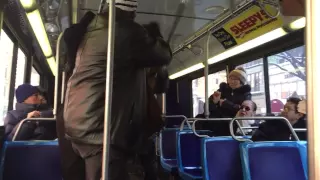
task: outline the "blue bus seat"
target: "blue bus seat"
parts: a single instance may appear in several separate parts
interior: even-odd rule
[[[180,130],[178,129],[173,128],[171,129],[166,129],[161,131],[160,134],[160,161],[161,165],[166,171],[171,172],[169,173],[177,172],[177,168],[176,143],[176,133]]]
[[[38,180],[62,180],[61,164],[60,157],[60,152],[57,141],[16,141],[12,142],[5,142],[3,150],[3,157],[1,163],[1,175],[2,179],[7,180],[23,180],[27,179]]]
[[[239,145],[241,143],[237,141],[230,137],[216,137],[212,138],[206,138],[202,139],[202,163],[204,178],[204,180],[242,180],[242,170]]]
[[[285,179],[296,180],[304,180],[308,179],[307,166],[307,142],[303,141],[295,142],[297,141],[292,141],[288,142],[266,142],[244,143],[240,145],[241,157],[243,168],[243,172],[245,180],[281,180]]]
[[[177,162],[178,166],[179,174],[182,178],[182,179],[187,180],[202,179],[203,177],[202,173],[201,156],[201,138],[197,136],[190,130],[188,131],[181,131],[177,133]],[[196,131],[200,134],[210,134],[210,131],[206,131],[202,130],[203,131]]]

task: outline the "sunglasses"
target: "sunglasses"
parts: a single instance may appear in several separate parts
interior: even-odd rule
[[[240,106],[241,111],[242,110],[249,111],[252,109],[250,107],[244,105]]]

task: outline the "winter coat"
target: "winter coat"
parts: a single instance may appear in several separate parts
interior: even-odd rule
[[[171,60],[172,54],[168,45],[161,37],[150,37],[145,29],[134,21],[134,14],[116,8],[115,39],[113,73],[113,86],[112,93],[110,137],[112,145],[126,149],[135,146],[142,133],[142,125],[147,115],[147,98],[146,77],[145,68],[150,67],[158,67],[169,64]],[[81,43],[78,49],[75,65],[73,73],[68,82],[65,100],[64,113],[64,118],[66,137],[72,141],[81,143],[103,145],[103,140],[104,124],[106,65],[108,38],[108,12],[97,15],[89,25]]]
[[[255,131],[252,137],[253,142],[254,141],[284,141],[295,140],[292,136],[292,134],[289,128],[286,123],[280,120],[270,120],[260,124],[259,128]],[[293,124],[293,128],[306,128],[306,122],[305,118],[300,118],[297,123]],[[307,133],[305,132],[296,132],[296,133],[300,140],[307,140]]]
[[[45,105],[36,105],[20,103],[16,103],[16,110],[9,111],[6,116],[4,121],[5,131],[5,135],[7,139],[8,140],[12,140],[13,137],[21,121],[27,118],[28,113],[32,112],[33,111],[40,111],[41,113],[41,117],[44,118],[49,118],[53,117],[53,112]],[[37,138],[45,134],[46,130],[42,127],[38,126],[34,123],[24,123],[20,130],[19,136],[19,140],[24,140],[39,139],[44,140],[46,139]],[[55,135],[51,135],[49,136],[53,136]],[[55,125],[52,126],[55,127]]]
[[[209,100],[209,104],[210,118],[234,118],[239,110],[242,103],[246,100],[251,100],[251,92],[250,94],[251,89],[250,85],[244,85],[239,88],[233,90],[225,83],[221,83],[218,91],[221,92],[221,99],[225,99],[225,100],[220,106],[220,103],[214,104],[213,99],[213,95],[210,96]],[[212,131],[215,136],[226,136],[230,135],[229,122],[227,121],[215,121],[213,122],[208,122],[208,128]],[[234,132],[236,132],[237,127],[234,123]]]

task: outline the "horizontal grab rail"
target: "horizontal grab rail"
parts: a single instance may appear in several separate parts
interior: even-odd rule
[[[56,121],[56,119],[54,118],[27,118],[23,120],[19,123],[19,124],[17,129],[12,139],[12,141],[16,141],[15,140],[23,124],[28,121]]]
[[[307,129],[305,128],[294,128],[293,130],[296,132],[307,132]]]
[[[210,118],[206,119],[198,118],[190,118],[187,120],[193,120],[192,129],[193,132],[196,136],[201,137],[210,137],[207,135],[199,135],[196,131],[196,122],[201,121],[230,121],[233,119],[231,118]],[[240,129],[240,132],[243,133],[241,134],[245,136],[245,134],[241,127],[240,123],[237,120],[236,122],[237,124]]]
[[[251,140],[245,139],[240,139],[235,136],[233,129],[233,123],[234,121],[251,120],[281,120],[285,122],[288,126],[292,134],[292,136],[297,140],[295,141],[299,141],[299,139],[297,135],[289,121],[289,120],[283,117],[237,117],[233,119],[232,119],[230,123],[229,122],[229,127],[231,134],[232,138],[238,141],[243,142],[249,141],[252,142]]]
[[[183,118],[183,120],[181,124],[180,129],[181,131],[181,127],[183,123],[183,127],[186,122],[187,117],[183,115],[165,115],[167,116],[163,116],[163,118],[172,118],[170,119],[177,118]],[[188,127],[191,129],[191,125],[187,122]]]

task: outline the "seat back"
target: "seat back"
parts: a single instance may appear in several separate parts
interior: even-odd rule
[[[201,163],[201,138],[195,135],[192,131],[188,130],[186,131],[181,131],[177,133],[177,161],[178,167],[180,172],[184,172],[185,169],[201,168],[202,164]],[[196,131],[200,134],[206,134],[210,133],[210,131]]]
[[[308,179],[307,170],[307,142],[299,141],[301,142],[268,142],[248,143],[244,143],[240,145],[241,155],[243,167],[244,174],[244,178],[248,180],[284,180],[282,179],[299,180]]]
[[[40,180],[61,180],[62,176],[60,160],[60,154],[58,145],[58,141],[30,141],[22,142],[16,141],[18,142],[5,142],[3,152],[3,158],[1,164],[1,175],[2,179],[7,180],[21,180],[25,179]]]
[[[185,119],[186,118],[180,117],[176,118],[166,118],[165,121],[165,128],[180,128],[180,127],[182,123]]]
[[[161,159],[175,159],[177,158],[176,153],[176,133],[180,130],[178,129],[173,128],[171,129],[166,129],[161,131],[160,136],[160,143]]]
[[[204,138],[202,141],[202,162],[204,178],[206,180],[217,180],[215,179],[224,180],[235,180],[233,179],[242,180],[242,170],[241,163],[239,146],[239,142],[235,140],[230,137],[215,137],[213,138]]]

